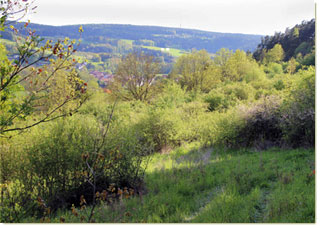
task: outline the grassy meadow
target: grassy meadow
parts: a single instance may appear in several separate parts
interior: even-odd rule
[[[242,150],[234,150],[226,151],[221,149],[207,148],[200,148],[198,144],[189,144],[180,147],[167,154],[157,154],[152,157],[145,174],[145,195],[127,198],[122,198],[108,205],[103,203],[97,207],[93,218],[96,223],[289,223],[313,223],[315,216],[315,177],[314,173],[315,159],[314,150],[307,149],[285,150],[278,148],[272,148],[266,151]],[[81,222],[81,218],[86,219],[90,207],[79,211],[76,217],[71,209],[67,211],[60,211],[50,218],[49,222],[58,222],[62,219],[66,222],[76,223]],[[39,222],[38,219],[27,218],[25,222]]]

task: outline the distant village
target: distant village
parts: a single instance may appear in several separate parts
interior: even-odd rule
[[[100,86],[100,87],[105,88],[110,82],[113,78],[114,76],[115,75],[104,72],[102,72],[95,70],[94,70],[89,73],[89,74],[96,78]],[[77,66],[78,69],[80,70],[88,64],[85,62],[81,63],[80,62]]]
[[[97,79],[102,82],[108,83],[109,82],[113,79],[114,75],[106,73],[107,72],[101,72],[94,70],[96,71],[91,71],[90,74],[91,75],[95,77]]]
[[[113,74],[109,74],[105,72],[100,72],[95,70],[90,72],[90,75],[94,76],[98,81],[98,82],[101,87],[105,87],[110,83],[114,76]]]

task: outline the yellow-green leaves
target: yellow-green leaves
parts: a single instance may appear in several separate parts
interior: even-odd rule
[[[83,31],[83,27],[82,24],[79,28],[79,33],[82,33],[84,30]]]

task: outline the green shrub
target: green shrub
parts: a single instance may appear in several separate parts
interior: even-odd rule
[[[234,108],[229,110],[225,113],[222,113],[214,117],[214,127],[212,136],[213,136],[211,144],[218,146],[227,147],[231,147],[237,144],[237,140],[236,138],[238,134],[239,128],[240,130],[243,126],[244,122],[242,118],[238,114],[236,108]]]
[[[274,83],[274,88],[277,90],[281,90],[285,88],[285,84],[284,84],[283,80],[279,79],[281,80],[276,81],[275,85]]]
[[[17,170],[16,175],[9,180],[9,187],[5,189],[9,200],[7,205],[2,205],[6,208],[10,208],[10,202],[14,202],[17,208],[22,208],[26,209],[33,207],[33,214],[28,215],[43,216],[34,208],[37,208],[37,198],[52,210],[62,207],[70,207],[72,204],[79,205],[80,201],[80,196],[83,195],[89,204],[92,200],[96,192],[106,190],[114,183],[115,188],[120,187],[124,187],[136,189],[140,188],[143,178],[143,164],[144,158],[152,149],[138,142],[139,138],[135,136],[135,132],[122,125],[120,121],[111,121],[109,127],[101,125],[94,117],[89,115],[83,116],[76,115],[66,120],[63,119],[34,129],[28,138],[29,142],[26,147],[22,150],[19,158],[13,161],[17,163]],[[23,211],[19,212],[17,209],[12,212],[19,213],[23,217]],[[19,218],[17,215],[11,220],[15,221]]]
[[[315,52],[311,53],[310,53],[305,56],[304,57],[302,61],[301,62],[302,65],[310,66],[311,65],[315,66]]]
[[[265,78],[266,79],[263,79],[258,81],[254,81],[249,84],[255,89],[263,89],[267,90],[271,88],[272,86],[272,85],[271,81]]]
[[[225,98],[224,94],[219,93],[221,94],[214,92],[216,91],[212,91],[206,96],[204,101],[208,103],[209,105],[208,109],[211,111],[217,111],[222,110],[228,107],[228,105]]]
[[[251,85],[248,84],[243,82],[244,83],[236,83],[230,84],[226,86],[223,89],[224,93],[229,95],[229,99],[237,99],[237,101],[243,101],[247,100],[254,95],[252,95],[252,94],[254,90]]]
[[[265,67],[265,71],[267,74],[269,78],[273,78],[274,76],[278,74],[282,74],[283,73],[283,69],[281,64],[273,62],[269,64],[267,64],[269,65]]]
[[[180,85],[172,81],[167,81],[167,82],[162,89],[162,91],[156,98],[153,102],[156,107],[163,108],[172,108],[177,107],[184,103],[186,99],[186,94],[185,90],[182,89]]]
[[[261,80],[266,77],[266,76],[263,70],[259,67],[252,67],[254,68],[250,68],[244,77],[244,81],[247,83],[254,82],[252,81],[257,81]]]
[[[207,112],[209,106],[205,103],[201,102],[192,102],[184,104],[181,108],[181,112],[180,113],[182,120],[180,127],[179,136],[181,142],[189,142],[201,140],[203,131],[207,126],[208,119],[207,119],[209,115],[211,114]]]
[[[149,144],[156,151],[160,151],[166,147],[170,147],[178,144],[178,140],[177,137],[179,126],[181,122],[181,118],[177,114],[175,109],[153,109],[155,110],[150,110],[148,114],[143,118],[140,121],[135,127],[136,131],[141,134],[143,143]]]
[[[258,90],[255,94],[255,99],[259,101],[249,105],[244,105],[231,109],[224,115],[218,115],[215,121],[215,134],[210,134],[213,138],[212,142],[229,147],[254,147],[262,149],[272,146],[279,146],[285,144],[286,146],[295,147],[304,146],[313,147],[315,142],[315,74],[314,67],[311,67],[306,70],[300,70],[297,74],[280,79],[274,78],[276,80],[275,87],[283,91],[277,96],[271,95],[276,93],[272,90]],[[229,97],[233,95],[238,87],[235,85],[229,85],[224,88]],[[217,103],[222,101],[217,98]],[[291,91],[283,88],[291,88]]]
[[[223,111],[227,109],[232,106],[233,106],[237,103],[237,99],[233,91],[233,87],[232,86],[228,86],[228,88],[220,89],[214,89],[212,90],[207,94],[203,97],[204,102],[208,103],[208,110],[211,111]]]
[[[234,91],[236,97],[240,100],[247,100],[249,96],[248,93],[248,91],[247,91],[243,88],[236,87]]]
[[[254,89],[249,84],[245,83],[240,83],[236,82],[238,83],[232,83],[225,85],[221,85],[221,87],[217,89],[211,90],[208,94],[204,96],[204,102],[208,103],[209,105],[208,107],[209,111],[223,111],[240,103],[243,101],[246,101],[252,98]]]
[[[259,100],[263,95],[263,90],[258,90],[257,92],[256,90],[255,96],[255,100]]]

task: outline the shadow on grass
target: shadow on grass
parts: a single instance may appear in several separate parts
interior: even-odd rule
[[[115,210],[105,206],[100,215],[113,214],[112,218],[118,218],[114,220],[100,217],[101,221],[116,222],[180,223],[185,222],[228,223],[277,222],[314,222],[314,196],[312,188],[314,192],[314,180],[310,182],[310,169],[309,165],[314,159],[314,150],[290,150],[284,151],[276,148],[259,153],[251,151],[216,151],[212,149],[200,150],[193,149],[186,151],[177,150],[160,161],[162,165],[151,163],[156,167],[145,175],[146,187],[148,191],[146,195],[130,199],[122,203],[122,209]],[[301,203],[286,199],[288,194],[297,199],[307,199],[303,205],[304,211],[301,215]],[[312,189],[308,192],[300,190],[305,188]],[[125,213],[130,213],[130,216],[125,216]],[[275,213],[278,209],[282,213]]]

